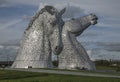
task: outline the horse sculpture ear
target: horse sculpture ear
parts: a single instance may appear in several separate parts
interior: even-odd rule
[[[60,14],[61,16],[65,13],[66,9],[65,7],[64,9],[63,9],[59,12],[59,16]]]

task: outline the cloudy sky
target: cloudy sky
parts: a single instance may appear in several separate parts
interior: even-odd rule
[[[100,54],[104,55],[106,52],[106,54],[111,54],[113,57],[115,53],[116,54],[117,54],[116,58],[120,59],[120,55],[118,58],[118,54],[120,54],[120,10],[119,12],[120,4],[120,0],[0,0],[0,44],[6,43],[8,44],[15,43],[20,40],[25,29],[26,28],[27,28],[29,22],[32,16],[34,16],[36,12],[46,5],[52,5],[59,9],[63,9],[61,8],[67,7],[66,13],[63,16],[64,20],[66,18],[70,19],[70,18],[82,16],[87,15],[91,13],[95,13],[98,17],[99,18],[98,23],[97,25],[89,27],[82,35],[78,37],[78,40],[82,42],[86,42],[82,45],[84,45],[86,49],[93,49],[99,48],[97,49],[101,51],[95,52],[94,51],[95,55],[97,53],[103,52]],[[88,52],[91,53],[91,51]],[[108,57],[110,55],[106,56]],[[87,47],[86,45],[87,43]],[[97,51],[96,49],[95,51]]]
[[[120,27],[120,10],[119,12],[120,4],[120,0],[88,0],[90,1],[86,0],[23,0],[25,1],[19,0],[0,0],[0,43],[1,43],[17,39],[20,39],[24,30],[27,26],[28,23],[30,19],[35,13],[45,5],[53,5],[59,9],[61,9],[69,5],[69,7],[66,13],[67,14],[69,13],[69,17],[68,15],[64,15],[63,17],[67,17],[66,16],[69,18],[76,17],[89,14],[90,13],[95,13],[99,18],[99,23],[95,26],[93,26],[86,30],[83,34],[83,36],[85,35],[86,37],[82,37],[81,40],[82,41],[90,41],[97,42],[95,41],[110,42],[120,42],[120,31],[119,33]]]
[[[45,5],[53,5],[59,9],[61,9],[67,6],[68,7],[66,12],[64,16],[63,17],[71,18],[73,17],[77,17],[91,13],[95,13],[99,18],[98,24],[96,26],[92,26],[83,33],[82,36],[86,36],[87,37],[77,38],[80,39],[82,41],[90,41],[94,42],[98,41],[107,42],[119,42],[120,40],[120,22],[120,10],[119,12],[120,4],[120,0],[88,0],[90,1],[86,0],[23,0],[25,1],[19,0],[0,0],[0,42],[6,42],[11,40],[20,39],[25,28],[27,27],[28,23],[33,15],[40,9]]]

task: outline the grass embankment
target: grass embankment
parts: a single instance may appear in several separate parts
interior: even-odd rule
[[[120,79],[116,78],[109,78],[95,77],[80,76],[70,75],[66,75],[54,74],[40,73],[26,72],[18,71],[4,70],[0,70],[0,82],[120,82]]]
[[[99,70],[112,70],[117,71],[118,68],[117,67],[105,66],[96,66],[96,69]]]

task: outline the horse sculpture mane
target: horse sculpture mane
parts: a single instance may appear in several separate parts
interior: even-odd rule
[[[41,9],[41,10],[36,13],[36,14],[32,19],[28,25],[28,28],[27,26],[26,30],[30,30],[29,29],[33,24],[33,23],[39,16],[40,15],[44,13],[42,12],[47,12],[51,14],[51,15],[55,14],[55,11],[52,10],[57,10],[52,6],[45,6],[45,7]]]

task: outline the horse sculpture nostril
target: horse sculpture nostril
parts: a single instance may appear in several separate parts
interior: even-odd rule
[[[54,49],[55,55],[59,55],[59,54],[61,51],[59,47],[60,46],[57,46],[54,48],[55,50]]]
[[[93,25],[97,24],[97,20],[96,22],[95,20]]]
[[[98,17],[96,16],[91,19],[92,20],[98,20]]]

